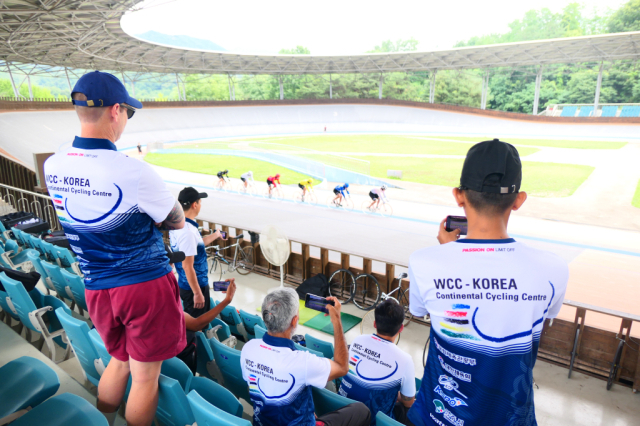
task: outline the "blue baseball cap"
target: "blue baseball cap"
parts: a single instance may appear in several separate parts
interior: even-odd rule
[[[73,105],[92,107],[104,107],[124,103],[136,109],[144,108],[142,103],[130,96],[122,82],[118,78],[111,74],[99,71],[95,71],[83,75],[76,83],[71,94],[78,93],[82,93],[87,97],[87,101],[72,100]]]

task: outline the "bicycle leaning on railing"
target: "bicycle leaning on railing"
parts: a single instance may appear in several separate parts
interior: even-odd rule
[[[400,304],[403,308],[405,317],[403,324],[405,327],[409,325],[412,317],[409,308],[408,294],[409,288],[402,290],[402,280],[408,277],[407,273],[403,273],[398,276],[398,286],[388,294],[383,292],[382,292],[378,301],[384,301],[388,299],[394,300],[395,302]],[[373,308],[378,305],[376,304],[369,308],[369,312],[366,313],[360,324],[360,330],[361,334],[371,334],[375,333],[374,323],[375,319],[375,314]],[[400,339],[400,335],[395,343],[397,344]],[[392,296],[397,292],[397,298]],[[362,296],[366,298],[366,294]]]
[[[234,238],[238,240],[236,243],[226,247],[220,248],[220,246],[210,246],[205,249],[207,254],[207,260],[209,268],[209,273],[214,275],[214,279],[221,280],[223,273],[223,265],[227,264],[227,272],[231,273],[236,271],[245,276],[255,269],[255,260],[253,246],[242,247],[240,244],[243,237],[243,233]],[[227,260],[221,253],[225,250],[230,249],[235,247],[234,253],[231,261]]]

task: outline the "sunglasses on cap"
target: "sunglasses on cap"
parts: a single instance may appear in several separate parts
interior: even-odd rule
[[[136,109],[126,104],[123,103],[119,105],[126,110],[128,119],[131,119],[135,113],[136,111]]]

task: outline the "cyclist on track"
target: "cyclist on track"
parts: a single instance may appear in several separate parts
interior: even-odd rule
[[[304,198],[308,190],[310,193],[313,189],[312,187],[313,181],[314,180],[310,178],[299,182],[298,187],[303,191],[302,196],[302,201],[304,201]]]
[[[279,183],[281,186],[280,178],[280,174],[276,174],[275,176],[269,176],[267,179],[267,183],[269,187],[269,196],[271,196],[271,193],[272,189],[276,188]]]
[[[248,181],[251,180],[252,182],[254,181],[253,176],[253,172],[251,171],[245,172],[247,173],[242,174],[240,178],[244,185],[245,189],[248,187]]]
[[[336,195],[332,202],[340,206],[344,198],[346,197],[345,192],[350,195],[349,190],[348,192],[349,184],[345,183],[341,186],[337,186],[333,189],[333,193]]]
[[[224,169],[226,170],[220,171],[216,174],[219,179],[218,185],[221,186],[222,186],[226,183],[225,176],[228,178],[228,170]]]
[[[383,199],[386,203],[387,199],[385,192],[387,188],[386,185],[382,185],[381,188],[373,188],[369,193],[370,198],[371,196],[372,202],[368,208],[371,209],[375,202],[376,206],[376,209],[379,208],[379,204],[381,199]]]

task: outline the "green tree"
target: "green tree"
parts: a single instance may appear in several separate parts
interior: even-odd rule
[[[312,54],[308,48],[299,45],[292,49],[282,49],[277,53],[282,54],[305,55],[307,55]]]
[[[373,50],[368,51],[365,53],[379,53],[394,52],[413,51],[417,50],[418,41],[412,38],[406,40],[398,39],[395,43],[389,39],[389,40],[384,41],[379,45],[375,46]]]
[[[640,0],[631,0],[614,13],[612,15],[608,23],[608,30],[612,33],[635,31],[640,30]]]

